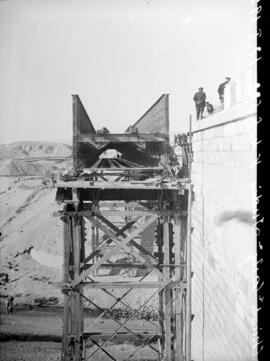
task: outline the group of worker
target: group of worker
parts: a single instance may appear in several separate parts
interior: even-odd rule
[[[195,101],[196,112],[196,116],[197,120],[202,119],[205,108],[206,107],[208,113],[210,114],[214,112],[214,108],[213,105],[206,101],[206,93],[204,92],[202,87],[200,87],[193,97],[194,103]],[[224,99],[224,92],[226,84],[232,79],[228,77],[226,77],[224,82],[222,82],[219,86],[217,91],[218,91],[220,101],[223,105]]]

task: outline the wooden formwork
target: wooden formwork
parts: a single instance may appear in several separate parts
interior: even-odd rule
[[[54,214],[63,220],[63,279],[60,286],[64,296],[62,361],[111,360],[137,360],[191,361],[191,256],[190,233],[191,185],[190,178],[167,179],[166,165],[160,166],[161,156],[168,156],[169,124],[168,94],[164,94],[158,100],[140,119],[123,134],[111,134],[106,131],[101,133],[96,131],[78,96],[73,95],[73,160],[74,172],[57,183],[57,191],[56,200],[63,205],[62,210]],[[147,319],[152,328],[133,329],[131,322],[137,319],[144,308],[153,298],[157,298],[158,310],[158,321]],[[120,305],[130,311],[120,318],[111,318],[116,325],[112,332],[94,332],[94,326],[100,319],[105,318]],[[137,345],[129,355],[121,356],[114,354],[109,346],[118,336]],[[151,291],[136,308],[128,303],[127,298],[135,290],[139,292],[147,289]],[[130,270],[129,277],[120,280],[116,277],[105,278],[100,276],[99,271],[108,270]],[[85,326],[84,313],[88,306],[94,307],[98,312],[90,330]],[[155,246],[150,250],[137,240],[150,228],[156,229],[152,236],[152,241]],[[103,292],[112,298],[112,304],[106,308],[88,291]],[[100,159],[102,152],[112,148],[124,154],[122,159],[111,158],[105,161]],[[114,290],[123,290],[121,296],[114,294]],[[117,259],[120,253],[125,253],[125,258]],[[189,152],[189,163],[191,163],[191,150]],[[146,349],[151,351],[151,357],[147,354]],[[84,168],[89,168],[85,174]],[[190,150],[191,138],[188,145]],[[103,169],[104,164],[109,168]]]
[[[117,359],[106,350],[106,345],[118,335],[133,335],[135,339],[141,339],[144,347],[150,347],[155,354],[155,360],[178,361],[188,361],[189,345],[185,331],[190,329],[190,317],[187,313],[188,280],[187,249],[188,195],[188,182],[176,185],[147,185],[143,183],[130,184],[131,190],[125,186],[130,182],[123,182],[121,192],[115,192],[113,203],[111,197],[107,201],[101,193],[108,191],[119,190],[119,184],[99,181],[91,182],[81,180],[79,181],[58,183],[57,196],[62,202],[66,195],[66,201],[62,211],[56,213],[63,221],[64,260],[62,289],[64,296],[64,311],[62,361],[70,361],[93,360],[97,352],[103,352],[105,359]],[[89,304],[98,308],[101,313],[98,320],[107,312],[83,293],[88,288],[99,289],[110,294],[112,289],[126,289],[125,296],[130,290],[148,288],[153,290],[153,294],[144,304],[158,294],[159,300],[159,321],[156,325],[156,333],[149,335],[143,330],[135,333],[127,325],[130,320],[138,316],[142,306],[123,322],[116,321],[119,327],[101,343],[97,342],[93,334],[84,329],[83,305]],[[157,280],[148,281],[146,277],[123,281],[99,281],[95,276],[100,268],[124,268],[142,268],[148,273],[154,271],[157,276]],[[156,224],[155,241],[158,250],[155,254],[149,252],[135,240],[152,223]],[[111,260],[121,251],[133,255],[133,261],[118,263]],[[87,239],[84,227],[85,219],[91,222],[92,235]],[[85,345],[97,345],[95,351],[86,356]],[[121,229],[114,223],[115,217],[122,217],[124,224]],[[85,243],[92,240],[91,250],[86,254]],[[124,296],[116,299],[112,307],[122,303]],[[138,192],[134,194],[134,186]],[[99,239],[98,232],[103,235]],[[79,182],[81,188],[77,188]],[[156,340],[154,345],[152,339]]]

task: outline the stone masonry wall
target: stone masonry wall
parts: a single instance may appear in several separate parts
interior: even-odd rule
[[[192,279],[192,312],[195,316],[192,322],[192,361],[247,361],[256,360],[256,334],[257,324],[256,293],[256,239],[254,227],[254,218],[256,207],[256,104],[255,99],[243,102],[210,117],[196,122],[193,135],[192,145],[193,149],[192,178],[194,194],[194,200],[192,208],[192,269],[194,273]]]

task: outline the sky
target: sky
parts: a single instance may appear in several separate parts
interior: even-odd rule
[[[192,97],[199,87],[203,86],[209,102],[218,104],[218,86],[225,76],[235,77],[256,60],[256,27],[255,0],[131,0],[119,0],[11,1],[0,1],[0,144],[26,140],[41,141],[70,140],[72,136],[72,106],[71,93],[79,95],[96,129],[106,126],[111,132],[122,132],[133,123],[164,93],[170,93],[170,133],[187,131],[189,115],[196,113]]]

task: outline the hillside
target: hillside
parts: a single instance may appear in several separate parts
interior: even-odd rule
[[[62,143],[25,142],[19,142],[8,144],[0,145],[0,176],[39,176],[43,177],[52,173],[60,172],[71,167],[71,145]]]
[[[0,200],[1,204],[0,215],[0,229],[1,233],[0,242],[1,256],[0,281],[5,282],[1,284],[1,296],[10,294],[14,295],[17,303],[32,303],[37,297],[41,297],[47,294],[60,297],[60,292],[52,286],[52,282],[56,280],[60,270],[44,265],[35,261],[31,255],[31,250],[53,255],[61,255],[60,221],[52,217],[52,211],[58,209],[55,199],[55,191],[50,184],[46,185],[43,180],[49,178],[52,173],[56,175],[71,167],[71,145],[63,143],[33,142],[17,142],[0,146]]]
[[[48,178],[51,173],[57,174],[71,167],[71,147],[65,144],[29,142],[23,142],[0,146],[0,201],[1,205],[0,212],[0,247],[1,253],[0,271],[1,297],[2,301],[9,295],[13,295],[15,304],[36,304],[39,300],[53,298],[57,304],[62,304],[62,295],[60,289],[54,286],[54,282],[61,282],[61,274],[63,249],[62,240],[62,223],[60,219],[52,216],[53,211],[59,210],[60,206],[55,201],[56,189],[51,187],[51,182],[44,182],[44,178]],[[93,301],[98,299],[101,306],[107,307],[111,306],[112,298],[105,296],[101,290],[90,290],[85,292],[92,297]],[[152,291],[144,290],[141,294],[137,291],[131,292],[125,299],[134,307],[139,305]],[[116,290],[115,294],[121,294],[121,290]],[[151,303],[155,304],[156,298]]]
[[[71,145],[62,143],[37,142],[27,141],[21,141],[23,142],[18,142],[7,144],[0,144],[0,159],[15,158],[19,159],[22,158],[26,158],[35,157],[39,158],[48,157],[67,157],[71,156]]]
[[[2,234],[0,238],[1,259],[0,266],[0,276],[2,300],[8,295],[13,295],[15,304],[35,304],[41,299],[54,298],[58,304],[62,305],[62,293],[53,283],[61,281],[62,269],[63,242],[62,237],[62,221],[57,217],[53,217],[53,212],[61,208],[55,201],[56,189],[42,183],[42,179],[31,177],[8,178],[0,177],[0,201],[2,205],[0,209],[0,229]],[[139,292],[135,288],[125,299],[131,306],[136,307],[144,302],[145,298],[149,297],[153,291],[144,289]],[[104,295],[103,291],[88,289],[86,293],[93,301],[97,301],[102,307],[109,307],[113,301],[111,297]],[[107,281],[112,277],[122,280],[122,275],[105,276]],[[156,275],[151,273],[147,280],[156,280]],[[113,293],[118,296],[124,292],[116,289]],[[156,305],[157,300],[155,297],[148,305]],[[86,248],[89,247],[87,241]]]

